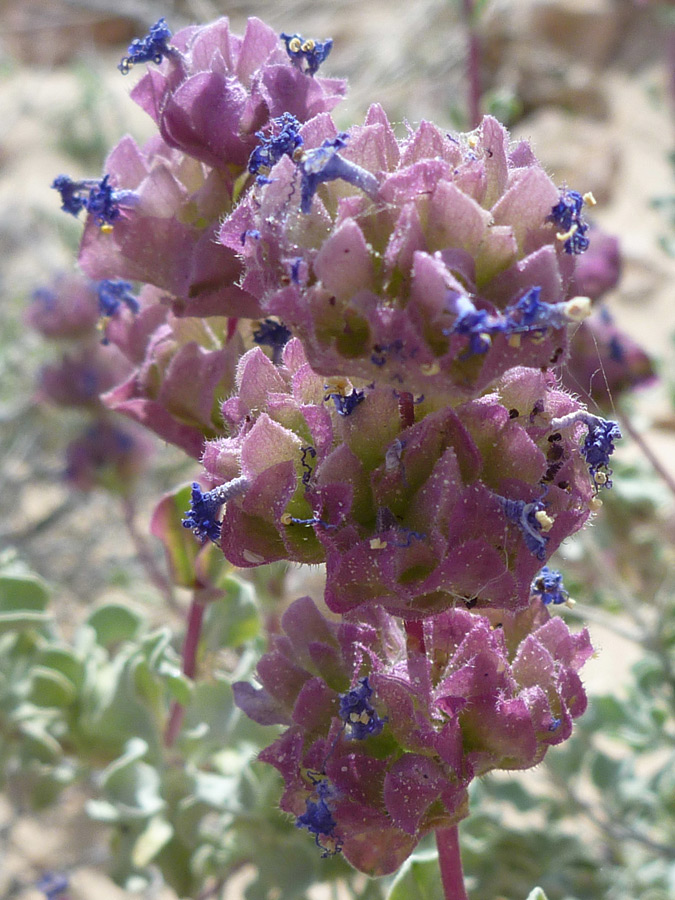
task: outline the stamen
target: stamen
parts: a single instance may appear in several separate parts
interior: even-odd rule
[[[128,47],[128,56],[124,57],[117,66],[123,75],[127,74],[135,64],[150,62],[161,63],[164,57],[176,52],[174,48],[170,47],[167,42],[173,35],[167,25],[166,20],[162,17],[151,27],[147,35],[142,38],[135,38]]]
[[[318,41],[313,39],[305,39],[299,34],[290,35],[283,33],[279,36],[285,42],[287,55],[301,70],[303,61],[306,65],[305,72],[312,76],[317,72],[320,66],[330,53],[333,45],[333,40]]]

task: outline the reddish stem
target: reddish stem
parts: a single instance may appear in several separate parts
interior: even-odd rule
[[[398,393],[399,414],[403,428],[409,427],[413,425],[415,420],[414,401],[413,394],[406,391]]]
[[[422,620],[405,621],[405,629],[407,637],[407,641],[408,653],[415,652],[421,654],[425,654],[425,645]]]
[[[465,889],[459,844],[458,826],[449,828],[440,828],[435,831],[438,851],[440,868],[445,900],[469,900]]]
[[[202,627],[205,605],[195,592],[188,613],[187,628],[182,653],[182,671],[188,677],[193,679],[196,673],[196,667],[197,651]],[[185,710],[182,704],[173,701],[165,734],[165,746],[171,747],[179,734],[182,726]]]
[[[656,472],[668,487],[675,496],[675,480],[671,474],[662,464],[651,449],[642,436],[634,427],[632,423],[626,414],[621,412],[621,425],[630,436],[650,463]]]
[[[463,0],[463,13],[468,36],[468,48],[466,65],[468,88],[468,115],[470,128],[475,128],[481,123],[481,98],[482,92],[481,88],[480,67],[481,50],[474,12],[474,0]]]

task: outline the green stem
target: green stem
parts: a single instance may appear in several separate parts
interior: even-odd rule
[[[458,826],[443,828],[436,829],[436,841],[438,849],[440,868],[445,900],[469,900],[465,889],[459,844]]]

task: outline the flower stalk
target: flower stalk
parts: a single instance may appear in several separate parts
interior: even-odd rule
[[[438,828],[435,833],[439,857],[439,864],[440,868],[445,900],[469,900],[465,889],[459,843],[458,826],[448,828]]]

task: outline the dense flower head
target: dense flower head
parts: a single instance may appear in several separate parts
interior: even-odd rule
[[[256,18],[249,18],[243,37],[233,33],[225,17],[203,26],[191,26],[176,32],[171,41],[171,51],[157,67],[151,66],[130,95],[157,123],[160,133],[167,144],[215,168],[237,167],[243,172],[258,140],[256,135],[274,118],[288,114],[303,122],[319,113],[331,110],[344,95],[345,85],[342,80],[313,77],[309,64],[305,67],[294,64],[285,51],[284,42],[275,31]],[[321,42],[314,42],[317,50]]]
[[[26,323],[46,338],[79,340],[93,336],[100,315],[98,302],[97,283],[77,273],[59,273],[49,284],[35,290],[25,314]]]
[[[241,267],[233,252],[215,242],[218,218],[231,209],[234,179],[231,173],[217,172],[171,148],[157,135],[140,148],[128,135],[110,152],[105,164],[125,193],[135,197],[134,206],[114,221],[111,230],[99,229],[93,216],[88,219],[82,238],[79,259],[82,269],[92,278],[104,280],[125,280],[149,283],[163,290],[176,313],[184,315],[258,315],[260,311],[257,301],[238,287]]]
[[[489,116],[472,134],[452,136],[425,121],[404,140],[397,140],[383,111],[374,105],[362,127],[339,133],[328,114],[317,116],[301,128],[302,148],[292,159],[285,154],[269,172],[270,183],[254,187],[222,225],[220,241],[242,257],[246,274],[242,285],[303,340],[312,367],[323,375],[357,377],[425,395],[436,392],[455,399],[476,397],[515,364],[545,368],[561,362],[567,349],[567,324],[579,321],[589,310],[588,301],[575,301],[570,286],[576,258],[557,237],[570,215],[579,234],[584,226],[576,209],[551,217],[562,196],[524,142],[512,146],[503,127]],[[241,242],[241,234],[256,234],[256,240]]]
[[[150,436],[140,428],[124,421],[113,421],[108,417],[99,417],[67,446],[65,479],[78,490],[89,491],[98,487],[125,494],[133,491],[141,474],[147,470],[152,454],[153,446]]]
[[[129,364],[122,354],[114,348],[103,347],[97,342],[90,342],[63,354],[58,361],[48,364],[41,369],[38,376],[38,399],[61,406],[102,408],[101,394],[120,382],[129,372]]]
[[[324,851],[341,850],[354,867],[376,876],[396,870],[428,830],[454,825],[467,814],[467,787],[472,778],[497,768],[524,769],[539,763],[549,747],[569,738],[572,720],[583,712],[587,701],[577,672],[593,652],[586,630],[572,635],[560,617],[551,617],[539,599],[517,614],[500,611],[487,616],[455,608],[423,621],[421,642],[411,643],[399,622],[376,606],[357,622],[329,622],[308,597],[292,604],[281,619],[282,633],[271,638],[269,650],[260,660],[257,671],[260,688],[246,683],[234,684],[236,702],[255,722],[287,725],[287,731],[259,756],[281,772],[286,786],[280,807],[295,816],[300,827],[308,828]],[[355,737],[347,727],[350,711],[378,726]]]
[[[591,225],[588,230],[590,245],[587,251],[577,260],[573,278],[574,291],[581,295],[588,296],[593,301],[598,300],[617,285],[620,279],[622,270],[622,258],[620,245],[617,237],[604,231],[596,225]]]
[[[558,434],[550,423],[581,411],[580,405],[557,387],[553,378],[535,369],[513,369],[496,384],[494,392],[452,408],[434,396],[415,398],[389,387],[321,377],[309,367],[298,339],[286,343],[278,366],[258,347],[246,352],[238,362],[234,394],[221,407],[230,434],[206,441],[202,461],[211,484],[225,485],[245,475],[249,488],[224,506],[220,547],[233,564],[246,567],[281,559],[310,563],[327,562],[326,602],[334,612],[346,613],[363,604],[376,603],[405,618],[420,618],[462,600],[476,607],[518,608],[528,603],[532,578],[564,538],[578,530],[589,515],[595,488],[576,428]]]
[[[113,319],[106,327],[106,338],[127,357],[131,371],[124,380],[120,379],[104,398],[106,405],[142,424],[163,439],[177,445],[194,458],[200,457],[205,439],[214,437],[223,429],[219,401],[233,389],[236,364],[243,349],[242,339],[236,334],[228,335],[228,319],[212,317],[208,319],[175,316],[158,299],[158,290],[147,286],[139,294],[139,311],[135,316]]]
[[[642,386],[652,383],[657,377],[653,361],[645,350],[626,332],[617,325],[608,309],[602,305],[575,331],[571,343],[569,356],[562,370],[563,382],[568,389],[578,395],[588,404],[604,410],[612,408],[622,395]]]

